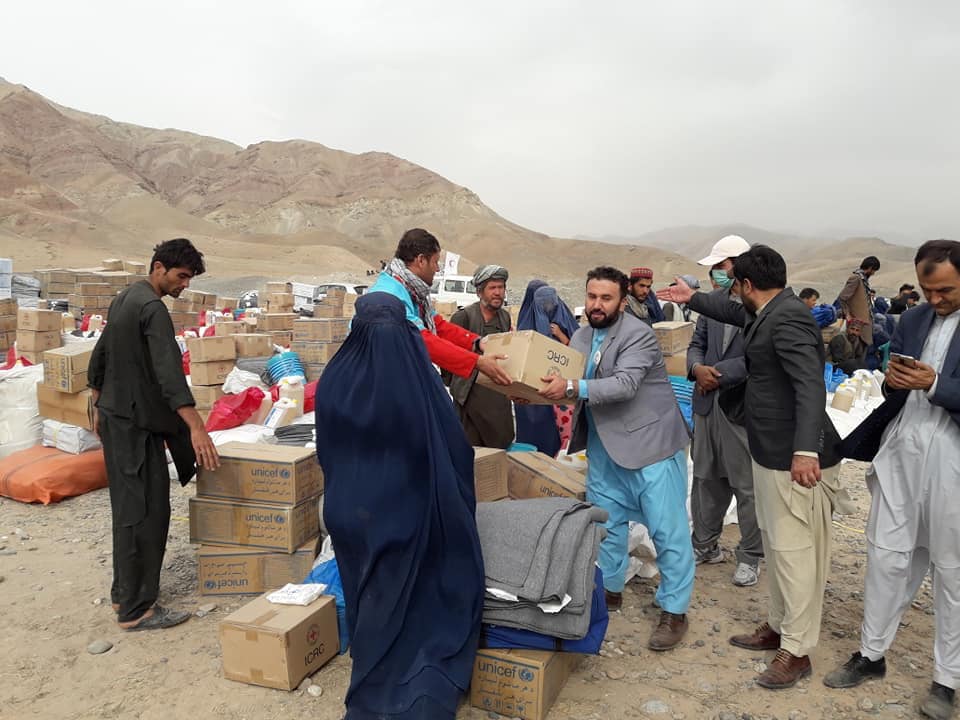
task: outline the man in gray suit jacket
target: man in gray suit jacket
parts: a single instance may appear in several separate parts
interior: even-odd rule
[[[584,378],[546,377],[543,395],[554,400],[576,400],[569,451],[588,450],[587,500],[608,511],[607,533],[597,559],[603,575],[608,607],[614,610],[620,608],[628,559],[628,521],[640,522],[647,527],[655,545],[661,580],[655,599],[663,611],[648,644],[652,650],[669,650],[678,644],[688,629],[686,614],[692,592],[695,568],[686,510],[686,447],[690,440],[653,331],[640,320],[623,312],[628,282],[626,275],[612,267],[598,267],[587,275],[585,311],[590,323],[574,334],[569,345],[588,357]]]
[[[741,298],[742,305],[694,291],[681,281],[657,294],[664,299],[689,303],[692,309],[726,323],[743,326],[748,379],[745,390],[746,428],[752,459],[757,516],[770,575],[768,620],[750,634],[731,637],[731,644],[755,651],[780,649],[768,667],[757,679],[757,685],[771,689],[788,688],[812,672],[809,653],[818,643],[826,581],[830,566],[832,512],[839,493],[839,437],[826,412],[826,391],[823,376],[825,352],[818,327],[806,305],[786,285],[786,265],[781,255],[767,246],[755,245],[735,259],[732,271],[735,281],[733,289]]]
[[[763,547],[754,504],[753,476],[742,407],[743,384],[747,376],[741,328],[702,316],[698,319],[694,335],[687,351],[688,378],[696,383],[693,401],[694,438],[691,452],[693,463],[693,480],[691,494],[692,537],[697,564],[723,562],[724,554],[719,545],[724,519],[732,498],[736,497],[738,522],[741,540],[735,551],[737,566],[733,575],[733,585],[752,586],[758,582],[760,561],[763,556]],[[727,275],[733,264],[733,258],[750,249],[748,244],[741,236],[729,235],[716,242],[708,256],[697,262],[710,268],[711,281],[716,289],[712,295],[727,301],[738,299],[730,293],[733,279]]]

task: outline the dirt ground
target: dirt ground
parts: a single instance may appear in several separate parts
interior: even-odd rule
[[[339,720],[350,667],[348,656],[338,657],[312,677],[323,693],[317,697],[305,691],[282,692],[235,683],[221,678],[217,626],[222,617],[245,602],[242,598],[201,598],[196,591],[195,548],[188,543],[187,499],[195,489],[172,486],[173,519],[161,589],[161,603],[195,612],[203,603],[217,602],[217,610],[168,631],[124,634],[115,624],[108,600],[111,569],[110,516],[106,489],[46,507],[0,500],[0,719],[55,718],[62,720],[93,718],[281,718],[320,720]],[[660,655],[645,648],[657,611],[650,607],[656,580],[637,580],[628,585],[623,611],[612,617],[603,656],[585,658],[560,694],[547,720],[611,720],[617,718],[668,718],[672,720],[794,720],[916,717],[916,705],[929,686],[932,672],[932,606],[927,585],[905,617],[889,659],[887,679],[842,692],[823,687],[822,676],[857,648],[865,561],[863,530],[868,503],[861,464],[845,465],[844,477],[860,510],[834,526],[836,540],[820,646],[813,655],[814,675],[793,689],[773,692],[757,687],[752,679],[773,654],[742,651],[727,644],[728,635],[746,630],[765,619],[766,572],[757,587],[744,589],[731,586],[732,562],[698,568],[689,634],[680,648]],[[464,705],[458,717],[477,720],[500,717]],[[100,639],[113,643],[112,649],[101,655],[88,654],[87,644]],[[737,525],[726,527],[724,545],[736,545]]]

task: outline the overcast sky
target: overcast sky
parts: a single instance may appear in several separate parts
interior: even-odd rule
[[[293,0],[210,2],[88,1],[4,3],[0,75],[66,105],[137,124],[195,131],[247,145],[265,139],[303,138],[353,152],[384,150],[427,167],[478,193],[484,202],[512,221],[554,235],[634,235],[672,225],[744,222],[774,230],[960,237],[960,3],[870,0],[603,2],[392,2]]]

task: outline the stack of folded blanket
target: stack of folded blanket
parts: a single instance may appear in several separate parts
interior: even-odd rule
[[[528,630],[555,638],[573,640],[584,638],[590,629],[592,597],[595,589],[595,563],[600,542],[606,533],[601,524],[608,518],[605,510],[567,497],[477,504],[477,522],[484,560],[487,590],[484,603],[483,622],[491,625]]]

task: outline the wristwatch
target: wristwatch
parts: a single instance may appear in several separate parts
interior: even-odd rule
[[[568,399],[572,399],[576,397],[576,389],[573,380],[568,380],[565,393],[565,397]]]

